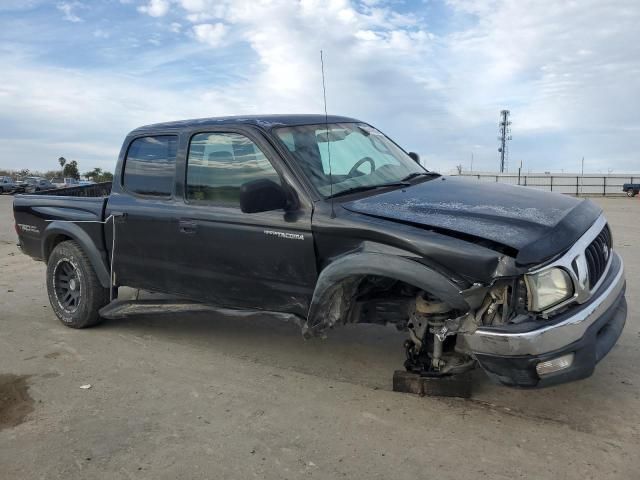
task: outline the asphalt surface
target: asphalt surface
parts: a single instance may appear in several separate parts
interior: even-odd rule
[[[437,479],[516,478],[557,479],[640,479],[640,274],[640,199],[595,199],[603,207],[613,228],[615,247],[625,260],[628,283],[629,318],[620,341],[590,379],[553,388],[530,391],[513,390],[491,384],[480,371],[474,374],[474,394],[470,400],[421,397],[391,392],[392,372],[403,364],[402,335],[391,328],[361,325],[333,330],[326,340],[303,341],[297,326],[266,317],[235,318],[207,313],[147,316],[107,322],[96,328],[76,331],[59,324],[48,303],[44,279],[45,266],[21,254],[16,247],[10,196],[0,196],[0,411],[0,475],[1,479],[78,479],[323,478]]]

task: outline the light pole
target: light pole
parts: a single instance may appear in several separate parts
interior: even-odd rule
[[[521,159],[520,164],[518,170],[518,185],[520,185],[521,175],[521,171],[523,166],[523,162]]]

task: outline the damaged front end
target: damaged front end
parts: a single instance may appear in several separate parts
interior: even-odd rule
[[[370,255],[363,264],[367,264],[366,273],[327,280],[327,287],[315,302],[303,330],[305,337],[323,336],[327,330],[344,323],[361,323],[394,324],[399,329],[407,332],[409,337],[404,344],[406,355],[405,367],[407,371],[427,377],[449,376],[471,370],[476,363],[473,354],[464,341],[463,336],[472,334],[480,327],[507,324],[531,319],[527,309],[527,290],[520,269],[516,268],[512,259],[505,256],[498,262],[495,273],[501,275],[489,285],[475,283],[463,291],[458,283],[439,274],[434,274],[430,285],[415,286],[420,281],[424,281],[426,269],[424,265],[404,259],[404,274],[409,267],[420,269],[415,281],[373,274],[376,261],[387,266],[391,261],[387,256],[381,263],[379,258]]]
[[[328,275],[324,280],[329,286],[314,304],[316,308],[307,321],[308,333],[320,332],[341,322],[390,323],[407,332],[405,369],[420,378],[447,378],[466,372],[479,364],[492,379],[505,385],[523,387],[541,387],[580,379],[591,375],[597,363],[613,348],[625,324],[626,312],[624,267],[621,258],[613,251],[611,233],[602,215],[568,251],[535,266],[521,266],[509,255],[500,256],[490,277],[473,283],[445,273],[445,269],[435,270],[422,263],[404,258],[369,254],[346,266],[354,275]]]
[[[408,371],[425,376],[437,376],[459,374],[471,369],[476,365],[473,353],[465,342],[464,337],[472,334],[480,327],[513,324],[531,319],[532,315],[527,310],[527,291],[523,276],[521,276],[512,278],[501,278],[488,287],[476,284],[461,293],[466,299],[471,308],[466,312],[457,312],[445,303],[423,291],[417,295],[407,326],[409,338],[405,343],[406,355],[405,367]]]
[[[505,254],[497,262],[492,276],[494,280],[484,283],[466,283],[466,289],[458,278],[449,278],[413,260],[376,254],[359,253],[340,260],[328,268],[320,282],[319,293],[315,298],[303,330],[305,337],[323,336],[327,330],[341,324],[352,323],[394,324],[398,329],[409,333],[404,346],[406,353],[405,367],[407,371],[425,377],[443,377],[459,374],[474,368],[476,361],[474,353],[465,340],[479,328],[510,325],[533,320],[536,315],[528,311],[527,286],[524,279],[525,269],[516,266],[513,259]],[[391,269],[393,262],[400,262],[393,276],[380,274]],[[343,267],[333,266],[344,261]]]

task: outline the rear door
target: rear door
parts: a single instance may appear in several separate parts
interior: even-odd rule
[[[179,218],[171,258],[176,260],[174,288],[182,293],[223,305],[306,314],[317,276],[314,246],[311,230],[311,204],[300,194],[301,190],[269,144],[259,132],[248,129],[218,128],[204,131],[193,131],[183,138],[184,157]],[[277,210],[248,214],[241,211],[239,201],[240,186],[246,182],[264,178],[272,180],[289,190],[296,206],[293,211]]]
[[[116,229],[114,268],[117,284],[169,293],[173,293],[175,263],[171,253],[177,248],[178,206],[175,195],[175,183],[178,134],[159,133],[129,139],[129,143],[121,156],[121,169],[116,173],[106,215],[115,214]],[[110,222],[105,227],[106,246],[111,251],[113,226]]]

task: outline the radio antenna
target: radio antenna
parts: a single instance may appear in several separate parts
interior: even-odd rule
[[[330,143],[329,126],[327,109],[326,92],[325,78],[324,69],[323,50],[320,50],[321,69],[322,79],[323,92],[324,110],[325,116],[326,136],[328,159],[329,169],[330,185],[331,207],[331,214],[332,218],[335,217],[334,203],[333,194],[333,184],[332,169],[331,160]]]

